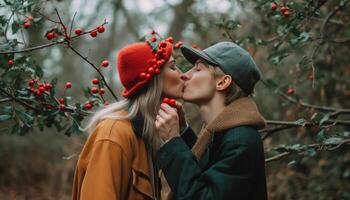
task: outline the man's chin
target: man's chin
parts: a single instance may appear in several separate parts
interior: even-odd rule
[[[182,98],[185,102],[189,102],[192,103],[196,100],[194,99],[190,96],[188,94],[184,93],[182,97]]]

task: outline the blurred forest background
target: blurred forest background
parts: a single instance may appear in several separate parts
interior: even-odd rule
[[[269,199],[306,200],[350,199],[350,117],[350,0],[230,0],[65,0],[0,0],[0,199],[70,199],[75,164],[88,134],[81,131],[92,112],[104,106],[105,101],[112,102],[117,98],[121,100],[121,87],[115,67],[116,56],[119,49],[127,44],[137,41],[154,30],[164,37],[172,36],[175,43],[179,41],[201,49],[219,41],[228,40],[237,42],[251,53],[263,73],[263,80],[257,86],[254,97],[267,120],[269,127],[261,131],[265,147],[268,191]],[[196,106],[185,104],[189,122],[197,131],[201,125]],[[106,89],[105,93],[95,94],[91,90],[94,86],[90,81],[96,77],[100,82],[97,87]],[[189,65],[178,55],[179,67],[185,71]],[[68,34],[74,17],[71,35],[65,34],[61,24],[66,24]],[[98,67],[103,60],[109,60],[109,67]],[[77,33],[76,28],[82,28],[83,34]],[[41,92],[39,82],[44,84]],[[66,86],[67,81],[71,83],[72,87]]]

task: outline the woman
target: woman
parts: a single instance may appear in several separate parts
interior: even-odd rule
[[[132,44],[121,49],[118,55],[117,62],[120,79],[124,89],[122,94],[126,99],[112,104],[96,113],[92,118],[86,129],[91,133],[80,155],[75,172],[73,191],[73,199],[101,199],[105,200],[114,199],[160,199],[159,179],[155,172],[156,170],[153,165],[153,156],[163,142],[155,131],[154,123],[161,101],[162,97],[177,98],[182,97],[183,82],[180,78],[181,72],[176,66],[172,54],[173,48],[172,39],[163,40],[159,42],[153,40]]]

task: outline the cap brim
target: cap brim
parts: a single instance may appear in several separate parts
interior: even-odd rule
[[[212,65],[219,65],[216,61],[212,59],[203,51],[198,50],[189,46],[184,45],[181,47],[181,51],[183,55],[190,63],[194,65],[197,60],[201,58],[207,62]]]

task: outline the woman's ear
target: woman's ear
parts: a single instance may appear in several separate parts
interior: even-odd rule
[[[217,82],[216,85],[216,89],[220,91],[226,90],[233,82],[233,80],[231,76],[229,75],[225,75],[221,77],[220,77]]]

